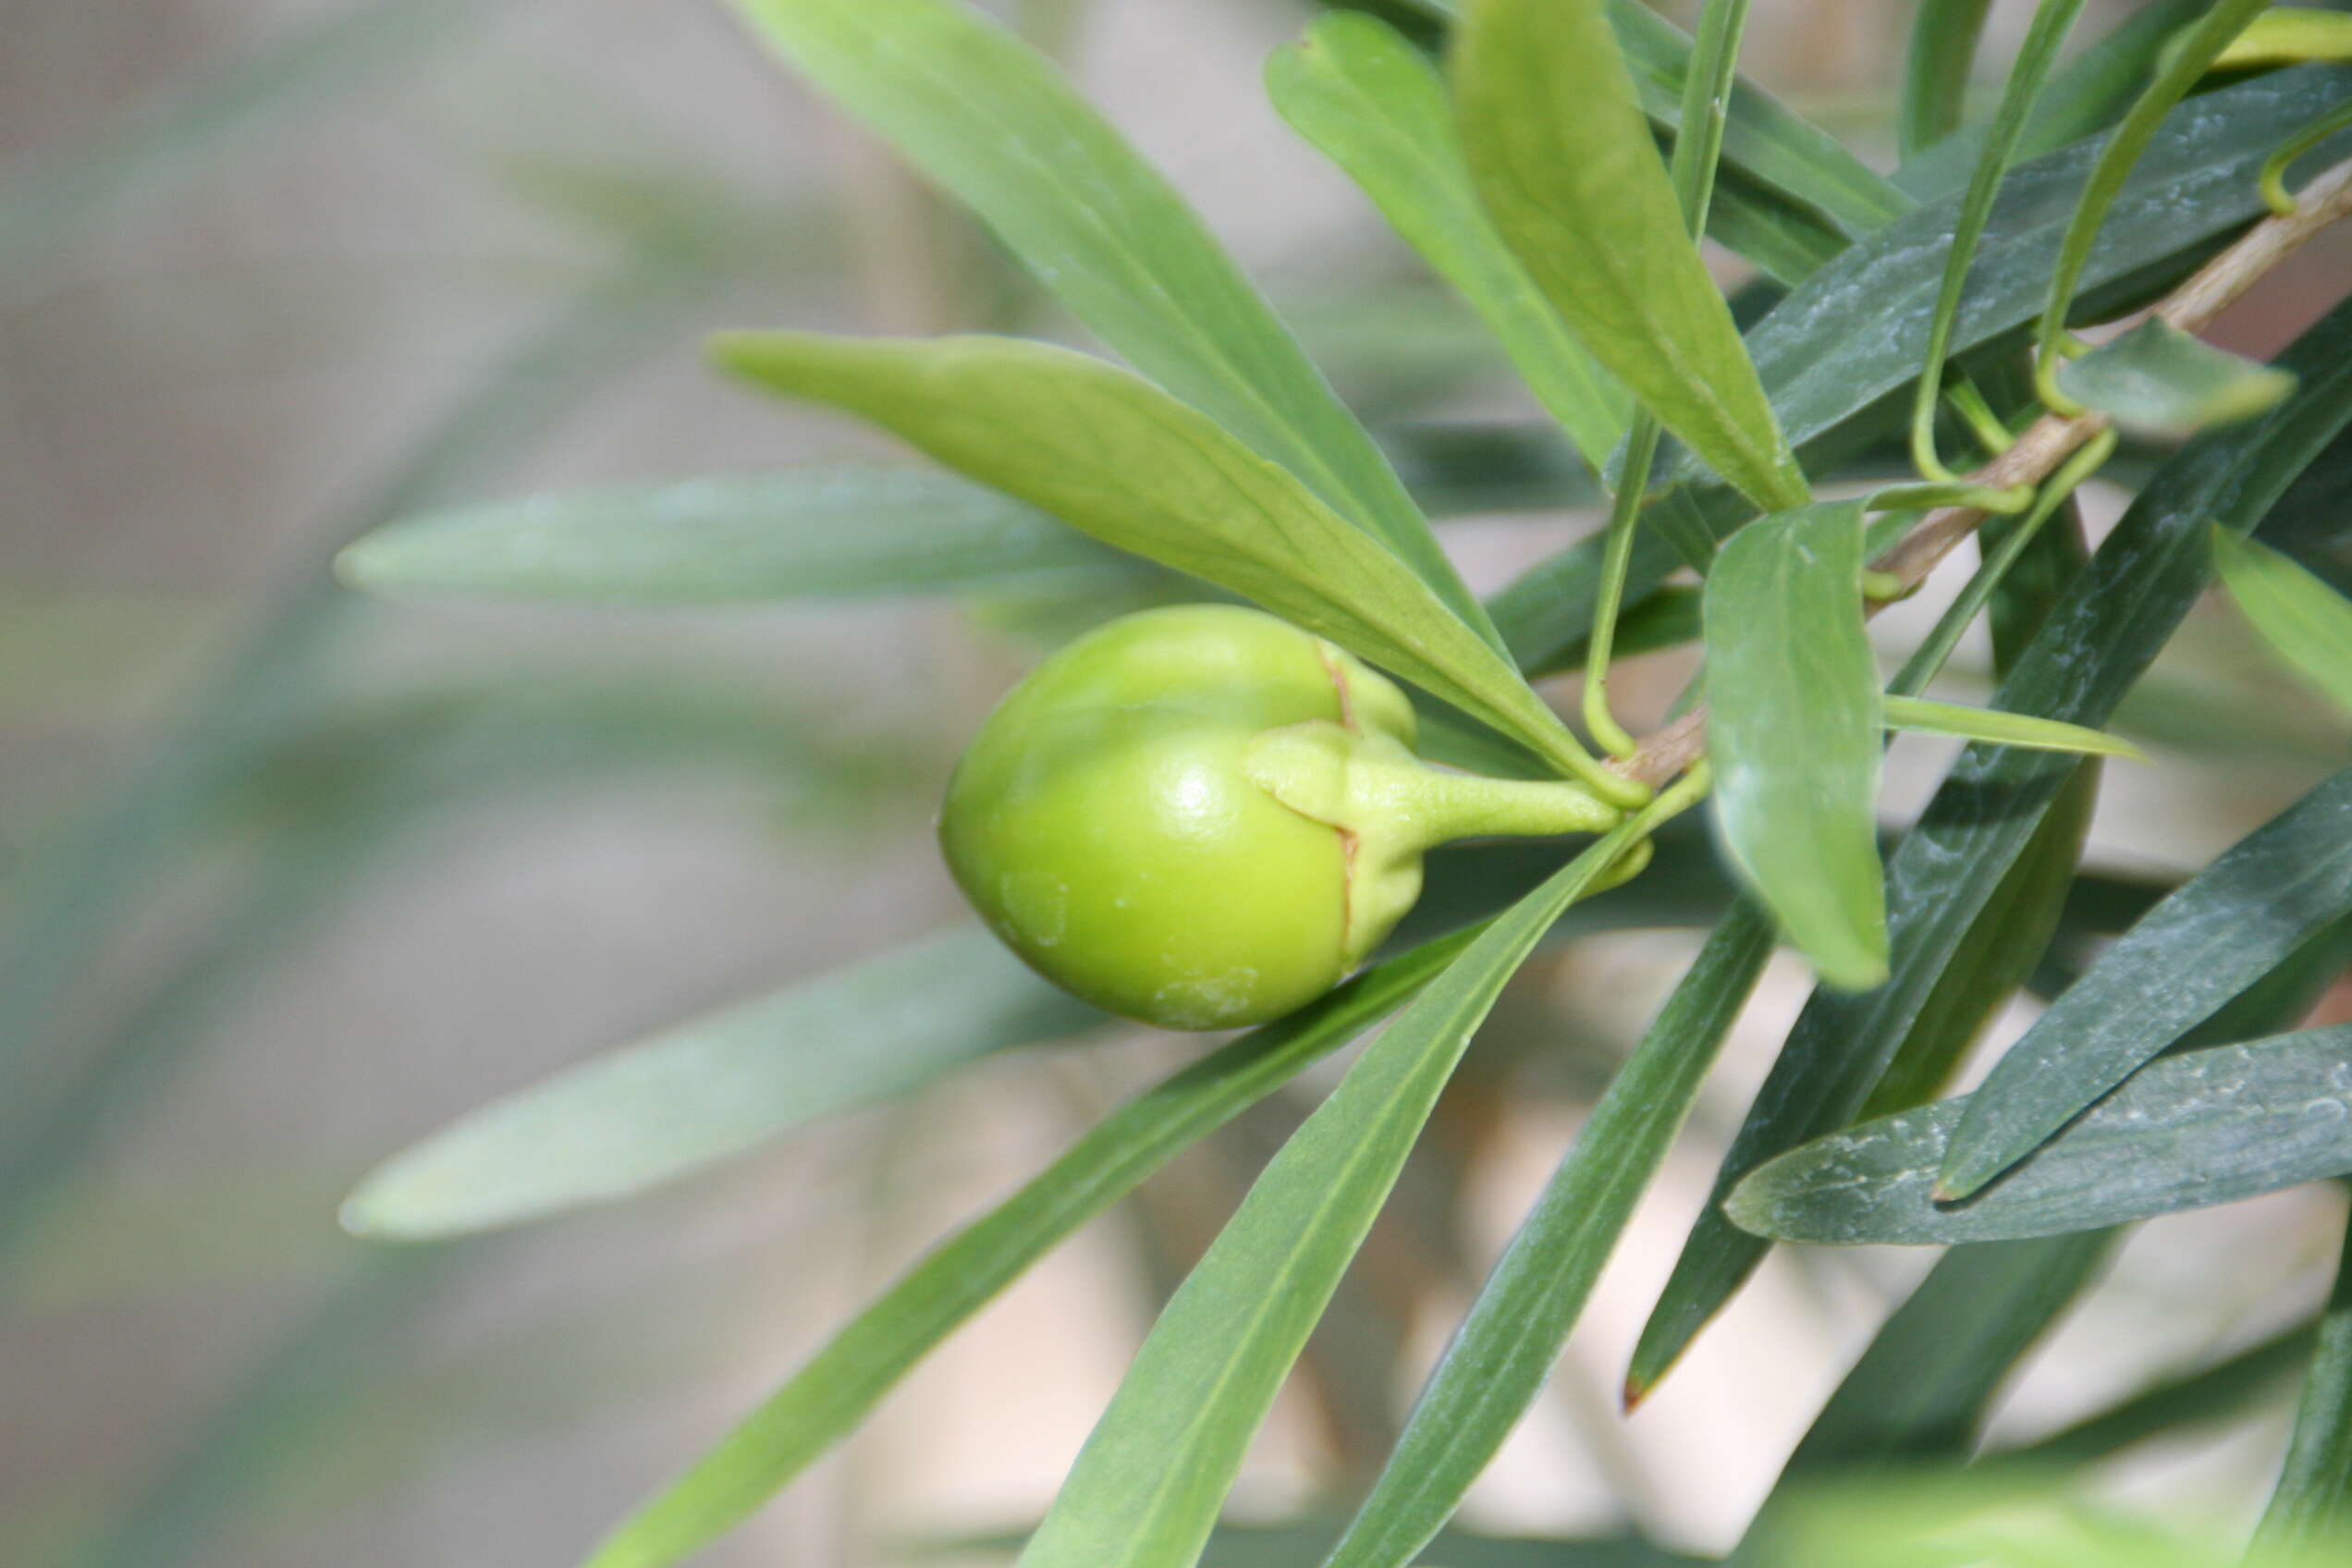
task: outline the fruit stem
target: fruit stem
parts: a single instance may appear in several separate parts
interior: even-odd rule
[[[1390,735],[1353,731],[1331,721],[1315,720],[1269,730],[1251,741],[1243,763],[1252,779],[1293,811],[1377,843],[1387,853],[1415,853],[1454,839],[1474,837],[1538,837],[1608,830],[1623,820],[1623,813],[1574,781],[1505,779],[1443,770],[1426,762]]]

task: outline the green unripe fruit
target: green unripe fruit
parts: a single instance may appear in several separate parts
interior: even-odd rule
[[[1442,773],[1413,755],[1415,717],[1400,688],[1339,648],[1265,613],[1231,606],[1189,606],[1130,615],[1070,643],[1040,666],[991,715],[956,768],[940,819],[941,846],[959,886],[998,936],[1046,977],[1109,1011],[1172,1028],[1222,1029],[1276,1018],[1320,996],[1364,961],[1419,895],[1421,852],[1435,843],[1474,833],[1550,833],[1607,828],[1618,815],[1572,783],[1526,784]]]

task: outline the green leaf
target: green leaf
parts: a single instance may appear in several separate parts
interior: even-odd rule
[[[984,220],[1077,317],[1143,374],[1299,478],[1331,508],[1390,547],[1467,624],[1490,638],[1492,630],[1385,459],[1237,266],[1182,201],[1047,60],[999,25],[955,0],[733,0],[756,34]]]
[[[1732,1221],[1758,1235],[1830,1244],[1942,1244],[2071,1233],[2240,1199],[2352,1171],[2352,1025],[2338,1025],[2164,1058],[2145,1068],[1971,1201],[1949,1205],[1932,1196],[1936,1177],[1973,1096],[1945,1100],[1819,1138],[1758,1167],[1733,1190],[1726,1207]]]
[[[1496,225],[1586,349],[1664,424],[1758,505],[1776,509],[1804,505],[1810,493],[1743,348],[1726,306],[1688,237],[1618,45],[1597,0],[1476,0],[1456,41],[1453,67],[1464,147],[1476,187]]]
[[[1715,768],[1715,807],[1725,847],[1741,873],[1831,986],[1858,990],[1884,979],[1887,955],[1882,873],[1877,848],[1875,815],[1881,758],[1882,693],[1861,614],[1862,508],[1852,501],[1819,504],[1770,516],[1742,531],[1724,546],[1706,584],[1704,613],[1710,761]]]
[[[842,464],[659,483],[618,484],[424,513],[375,531],[337,556],[336,572],[349,586],[388,596],[472,595],[629,604],[706,604],[1093,585],[1134,566],[1040,512],[951,475],[922,467]]]
[[[2260,68],[2316,60],[2352,61],[2352,15],[2311,6],[2275,5],[2256,17],[2213,58],[2213,70]]]
[[[1570,336],[1561,319],[1489,222],[1471,185],[1442,82],[1426,60],[1387,24],[1361,13],[1338,13],[1317,21],[1301,43],[1276,51],[1266,67],[1268,94],[1283,117],[1363,189],[1402,236],[1447,278],[1488,325],[1541,404],[1559,423],[1598,472],[1625,432],[1628,399]]]
[[[1173,1157],[1385,1016],[1461,957],[1478,934],[1474,928],[1378,964],[1308,1008],[1255,1030],[1170,1078],[1107,1117],[1023,1189],[936,1247],[812,1357],[790,1379],[674,1483],[606,1537],[586,1568],[657,1568],[684,1560],[740,1523],[858,1425],[890,1388],[948,1335],[1068,1235],[1111,1206]]]
[[[908,946],[616,1048],[475,1110],[387,1161],[362,1181],[342,1207],[344,1228],[362,1236],[419,1240],[492,1229],[645,1190],[747,1151],[806,1123],[911,1089],[990,1051],[1066,1035],[1100,1022],[1102,1016],[1035,976],[986,931],[972,925]]]
[[[2222,580],[2240,610],[2278,653],[2311,683],[2346,708],[2352,708],[2352,602],[2289,557],[2264,545],[2216,530],[2213,554]]]
[[[1954,1133],[1940,1192],[1965,1198],[2011,1166],[2139,1067],[2285,961],[2309,939],[2352,912],[2352,768],[2327,780],[2169,896],[2128,932],[1998,1062]]]
[[[2334,1290],[2322,1316],[2280,1479],[2256,1533],[2253,1547],[2256,1555],[2341,1545],[2352,1537],[2352,1233],[2347,1233]]]
[[[1326,1562],[1327,1568],[1401,1568],[1439,1549],[1433,1538],[1543,1389],[1601,1269],[1692,1107],[1696,1095],[1771,951],[1774,925],[1758,906],[1742,898],[1721,921],[1600,1100],[1488,1278],[1427,1382],[1373,1489]]]
[[[717,338],[713,350],[722,364],[767,388],[842,407],[890,430],[949,467],[1017,497],[1105,542],[1220,585],[1346,647],[1528,745],[1564,773],[1592,769],[1577,742],[1518,675],[1382,546],[1330,511],[1288,472],[1253,453],[1207,418],[1130,374],[1085,356],[1040,343],[998,338],[850,339],[790,333],[737,333]]]
[[[1270,1161],[1238,1210],[1161,1315],[1021,1560],[1025,1568],[1190,1568],[1206,1542],[1250,1440],[1390,1189],[1426,1120],[1476,1028],[1541,935],[1633,839],[1631,823],[1607,834],[1493,924],[1369,1047],[1329,1096]]]
[[[1924,699],[1889,694],[1883,701],[1883,720],[1888,728],[1920,733],[1956,737],[1997,745],[2090,755],[2109,755],[2146,761],[2145,755],[2128,741],[2096,729],[2034,717]]]
[[[1991,0],[1921,0],[1917,9],[1905,61],[1905,76],[1897,124],[1900,150],[1905,162],[1957,129],[1965,116],[1966,92]]]
[[[1435,1560],[1449,1568],[1702,1568],[1710,1561],[1674,1553],[1633,1536],[1571,1537],[1495,1535],[1450,1527],[1432,1542]],[[1321,1560],[1337,1532],[1335,1521],[1317,1520],[1269,1525],[1219,1524],[1201,1556],[1198,1568],[1292,1568]],[[1026,1534],[943,1542],[956,1551],[979,1550],[1011,1556]]]
[[[1939,988],[1942,976],[2080,763],[2063,754],[1971,746],[1888,863],[1891,983],[1861,997],[1818,991],[1806,1007],[1725,1158],[1715,1186],[1637,1346],[1628,1381],[1638,1390],[1652,1388],[1764,1256],[1765,1243],[1733,1228],[1715,1207],[1741,1176],[1772,1156],[1843,1126],[1854,1117]],[[2281,361],[2299,376],[2298,393],[2260,423],[2207,437],[2184,450],[2156,474],[2087,568],[2076,576],[1994,698],[2001,708],[2094,726],[2103,723],[2152,662],[2204,587],[2211,522],[2243,533],[2258,521],[2291,531],[2308,525],[2311,507],[2334,511],[2334,484],[2295,482],[2352,421],[2352,304],[2307,331]],[[2337,484],[2352,460],[2348,448],[2324,465]]]
[[[2057,375],[2060,388],[2090,409],[2107,414],[2123,429],[2150,435],[2180,437],[2208,427],[2239,423],[2269,410],[2294,389],[2291,375],[2215,347],[2155,317],[2061,367]]]

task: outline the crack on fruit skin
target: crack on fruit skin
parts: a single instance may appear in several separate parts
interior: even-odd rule
[[[1356,922],[1356,888],[1359,835],[1347,827],[1334,827],[1340,836],[1342,871],[1340,935],[1336,956],[1343,974],[1351,966],[1349,962]],[[1317,655],[1334,688],[1341,726],[1352,733],[1361,733],[1354,710],[1354,693],[1338,649],[1325,639],[1317,639]]]

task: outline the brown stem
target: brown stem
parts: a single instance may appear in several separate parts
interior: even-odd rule
[[[2293,214],[2265,218],[2146,313],[2190,333],[2203,329],[2273,267],[2320,231],[2352,214],[2352,160],[2323,172],[2298,194]],[[2047,413],[2024,432],[2007,450],[1966,477],[1966,483],[1992,490],[2038,484],[2109,423],[2104,415],[2088,413],[2072,419]],[[1952,507],[1931,511],[1873,564],[1873,570],[1895,576],[1905,587],[1917,585],[1984,521],[1987,514],[1978,508]],[[1682,774],[1705,753],[1706,706],[1702,704],[1644,740],[1633,754],[1608,764],[1623,775],[1655,788]]]

